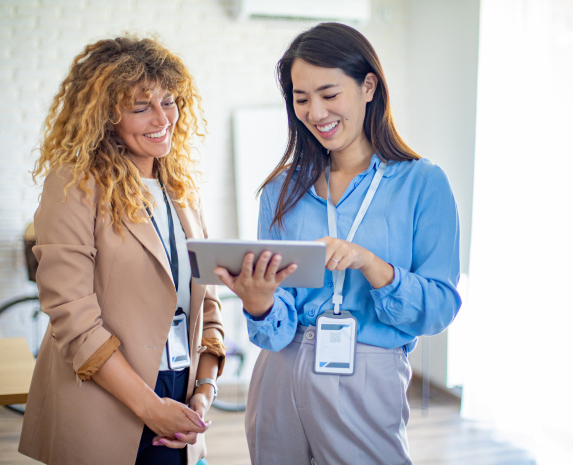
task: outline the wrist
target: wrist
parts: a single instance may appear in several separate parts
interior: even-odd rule
[[[363,273],[368,271],[372,266],[375,258],[375,254],[368,250],[363,248],[364,252],[364,257],[362,265],[359,269]]]
[[[244,310],[255,319],[260,320],[264,319],[271,311],[274,305],[274,296],[265,302],[261,303],[252,303],[254,304],[248,303],[249,304],[244,303]]]
[[[152,417],[152,412],[158,409],[161,403],[161,400],[153,390],[147,389],[142,398],[137,398],[133,397],[133,401],[128,406],[136,415],[139,418],[145,422],[145,419]]]
[[[204,395],[207,400],[209,405],[213,402],[215,395],[214,391],[214,387],[210,384],[206,383],[195,388],[193,395]]]
[[[195,384],[195,388],[194,395],[198,394],[203,395],[208,399],[209,405],[217,397],[218,389],[215,378],[202,378],[200,379],[196,379]]]
[[[375,290],[386,286],[393,282],[395,273],[394,271],[394,267],[371,252],[370,251],[364,265],[359,269]]]

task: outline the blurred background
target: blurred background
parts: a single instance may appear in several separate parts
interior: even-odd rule
[[[410,358],[419,392],[412,399],[411,449],[415,463],[490,464],[573,464],[573,408],[570,401],[572,360],[569,355],[572,325],[571,272],[573,133],[573,2],[569,0],[47,0],[0,0],[0,302],[36,292],[25,265],[23,234],[37,207],[39,191],[30,176],[47,108],[74,57],[90,42],[128,32],[159,36],[166,46],[181,55],[196,79],[208,123],[209,136],[199,149],[204,182],[201,189],[210,235],[214,238],[250,238],[256,235],[256,189],[282,155],[286,138],[286,121],[273,67],[295,35],[319,22],[333,20],[346,23],[360,30],[376,49],[386,75],[398,131],[415,151],[445,169],[456,196],[460,218],[462,274],[459,287],[464,302],[459,317],[445,333],[422,339]],[[211,448],[214,463],[247,463],[238,417],[219,416],[219,423],[233,425],[234,430],[222,428]],[[0,417],[0,463],[20,463],[16,453],[1,453],[16,449],[19,420],[10,413]],[[230,337],[244,349],[247,358],[245,376],[257,353],[247,344],[239,308],[230,305],[225,315]],[[26,320],[0,313],[0,339],[24,333],[34,345]],[[218,449],[230,452],[216,462]],[[225,441],[226,433],[237,439]]]

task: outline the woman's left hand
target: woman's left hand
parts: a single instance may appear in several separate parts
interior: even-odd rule
[[[348,268],[355,269],[361,269],[369,265],[372,261],[374,257],[373,253],[362,247],[353,243],[327,236],[317,240],[317,241],[326,243],[327,247],[326,256],[326,261],[325,265],[327,269],[331,271],[336,270],[342,271]]]
[[[213,401],[213,391],[210,385],[203,385],[196,389],[194,394],[188,406],[197,413],[201,418],[203,420]],[[161,446],[161,444],[170,448],[175,448],[179,449],[183,448],[188,444],[195,444],[197,441],[197,433],[191,432],[186,433],[175,433],[177,439],[173,439],[157,436],[152,440],[153,445]],[[207,390],[204,392],[197,392],[204,386]],[[206,426],[211,426],[211,421],[206,422]]]

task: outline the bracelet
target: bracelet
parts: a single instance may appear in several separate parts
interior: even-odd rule
[[[215,400],[217,396],[218,392],[218,388],[216,383],[214,379],[208,378],[202,378],[204,379],[196,380],[195,385],[195,387],[198,387],[204,384],[209,384],[213,386],[214,390],[214,395],[213,400]]]

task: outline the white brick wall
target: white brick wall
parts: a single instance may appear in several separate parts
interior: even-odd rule
[[[38,145],[39,133],[47,108],[73,58],[86,44],[98,39],[116,36],[124,31],[157,32],[169,48],[182,55],[197,80],[209,124],[210,135],[201,151],[206,182],[202,190],[211,237],[235,237],[236,233],[231,126],[231,112],[234,107],[276,104],[281,101],[274,77],[274,66],[291,39],[300,31],[312,26],[312,22],[298,21],[257,20],[245,22],[235,22],[228,13],[228,1],[214,0],[0,0],[0,301],[34,288],[27,282],[22,251],[22,233],[37,207],[38,192],[31,182],[32,149]],[[372,0],[373,19],[363,30],[379,54],[389,82],[395,115],[400,128],[405,129],[407,101],[408,0]]]

